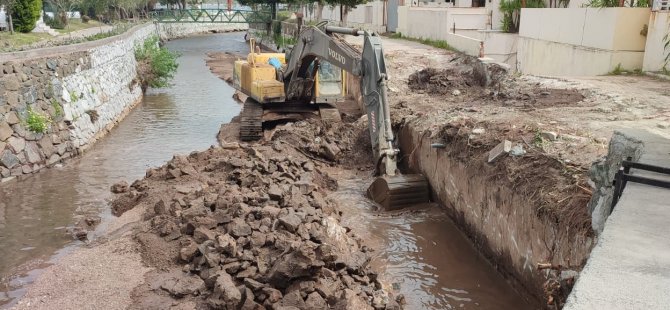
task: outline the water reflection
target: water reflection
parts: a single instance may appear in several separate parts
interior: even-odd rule
[[[0,184],[0,277],[0,306],[8,301],[6,296],[13,297],[20,295],[23,286],[31,281],[40,272],[33,270],[59,251],[74,242],[64,229],[86,214],[102,214],[103,221],[109,218],[108,202],[110,198],[109,187],[119,180],[131,181],[143,176],[147,168],[160,165],[175,154],[186,154],[194,150],[203,150],[216,143],[216,135],[221,124],[229,121],[239,113],[241,107],[231,97],[234,90],[217,77],[211,74],[205,64],[206,53],[221,50],[241,53],[248,49],[240,32],[196,37],[172,41],[167,44],[169,49],[180,52],[179,67],[171,88],[149,91],[142,102],[110,133],[98,142],[82,156],[65,164],[63,168],[46,170],[23,180]]]

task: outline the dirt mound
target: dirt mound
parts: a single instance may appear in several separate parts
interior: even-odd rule
[[[242,146],[238,148],[212,149],[187,156],[177,156],[163,167],[148,170],[146,179],[136,182],[115,201],[117,213],[140,206],[147,210],[143,227],[136,235],[146,263],[174,275],[162,277],[159,283],[135,294],[138,307],[158,301],[163,304],[176,301],[194,303],[199,308],[234,309],[322,309],[328,307],[342,309],[399,309],[398,304],[383,290],[375,274],[368,269],[369,255],[350,231],[340,225],[333,201],[325,199],[327,191],[335,189],[337,183],[319,170],[314,162],[298,153],[275,149],[270,146]]]
[[[467,89],[474,88],[480,88],[479,83],[475,78],[471,70],[464,71],[453,68],[439,70],[434,68],[425,68],[410,75],[408,82],[410,89],[414,91],[425,92],[432,94],[441,94],[439,95],[451,94],[455,91],[462,92]]]

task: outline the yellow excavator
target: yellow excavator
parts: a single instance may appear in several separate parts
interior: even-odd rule
[[[421,175],[400,175],[397,166],[399,150],[394,145],[394,135],[391,128],[390,111],[387,99],[387,75],[381,41],[377,34],[355,29],[320,24],[303,28],[294,46],[287,54],[275,53],[262,53],[251,43],[251,51],[246,60],[235,61],[233,76],[234,87],[249,97],[244,104],[240,122],[240,140],[245,141],[259,140],[263,134],[263,123],[284,119],[298,119],[304,114],[319,115],[323,120],[339,121],[339,113],[335,107],[323,102],[318,102],[317,90],[324,87],[323,75],[318,75],[326,67],[330,73],[341,70],[360,78],[361,91],[368,119],[369,134],[371,139],[377,177],[367,191],[368,196],[388,210],[396,209],[429,201],[429,188],[425,177]],[[339,37],[340,34],[365,37],[362,53],[358,51]]]

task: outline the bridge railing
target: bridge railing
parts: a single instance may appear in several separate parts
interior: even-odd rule
[[[262,10],[238,10],[216,9],[187,9],[185,10],[167,10],[151,11],[149,14],[150,18],[160,23],[246,23],[250,24],[259,23],[269,23],[271,20],[271,12]]]

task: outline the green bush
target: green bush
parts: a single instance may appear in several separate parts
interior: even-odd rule
[[[18,31],[23,33],[27,33],[33,30],[38,19],[39,19],[42,7],[42,0],[16,0],[15,4],[12,11],[12,23],[15,31]]]
[[[157,88],[169,86],[169,81],[173,78],[178,66],[177,61],[178,53],[172,52],[165,48],[158,45],[158,37],[153,36],[145,40],[143,44],[136,46],[135,51],[135,56],[138,63],[137,70],[142,89],[145,91],[149,86]]]
[[[26,121],[27,126],[30,131],[37,133],[43,133],[47,131],[50,120],[47,116],[41,113],[33,111],[30,107],[27,111],[28,115]]]
[[[44,23],[50,27],[54,29],[65,29],[66,25],[63,23],[62,23],[61,19],[57,18],[53,18],[46,14],[44,14],[43,17]]]

